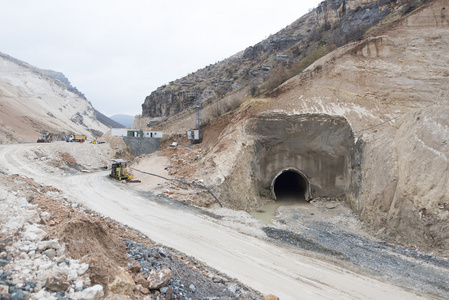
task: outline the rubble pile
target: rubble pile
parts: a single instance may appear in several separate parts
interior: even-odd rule
[[[161,248],[155,247],[148,248],[141,243],[137,243],[129,239],[125,239],[128,251],[128,256],[132,259],[134,263],[130,263],[131,270],[134,271],[134,277],[137,285],[137,289],[144,293],[149,294],[150,290],[156,295],[160,295],[165,299],[260,299],[261,297],[236,283],[229,280],[226,277],[217,275],[213,273],[199,270],[188,260],[183,261],[177,257],[176,258],[169,252]]]
[[[261,295],[237,282],[189,257],[171,248],[171,253],[162,246],[155,247],[154,243],[140,233],[91,211],[64,197],[63,193],[54,187],[40,185],[33,180],[24,176],[0,174],[0,184],[6,188],[0,191],[0,299],[81,299],[85,300],[110,299],[262,299]]]
[[[103,295],[103,289],[101,285],[91,287],[91,281],[87,272],[89,265],[80,261],[67,257],[64,244],[60,243],[58,239],[49,239],[47,232],[43,230],[41,224],[49,220],[51,214],[38,209],[36,205],[30,204],[25,197],[16,192],[8,193],[2,189],[0,196],[0,221],[1,225],[0,240],[0,264],[2,268],[0,272],[0,291],[1,299],[28,299],[32,294],[32,299],[60,299],[66,297],[77,299],[97,299]]]

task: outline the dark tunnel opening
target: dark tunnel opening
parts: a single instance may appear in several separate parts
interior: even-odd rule
[[[274,182],[273,189],[274,195],[277,200],[284,199],[293,199],[304,200],[307,189],[307,183],[304,177],[299,173],[292,170],[289,170],[282,173],[276,177]]]

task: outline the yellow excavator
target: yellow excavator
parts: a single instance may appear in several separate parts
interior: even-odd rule
[[[111,170],[110,177],[120,180],[131,180],[133,179],[133,175],[129,174],[127,169],[127,165],[130,161],[129,160],[119,159],[112,159],[112,165]]]

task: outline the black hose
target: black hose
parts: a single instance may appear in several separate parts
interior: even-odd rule
[[[220,206],[221,207],[223,207],[219,200],[218,199],[212,192],[210,189],[203,185],[195,183],[191,183],[176,179],[168,178],[164,177],[160,175],[143,171],[130,167],[130,169],[145,174],[158,177],[168,181],[175,181],[179,183],[185,184],[190,186],[199,187],[204,189],[212,195],[212,196],[217,202]]]

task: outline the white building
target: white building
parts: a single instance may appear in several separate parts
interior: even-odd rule
[[[134,129],[114,128],[111,129],[111,135],[113,136],[126,137],[138,137],[157,138],[161,138],[163,137],[163,133],[158,131],[142,131]]]

